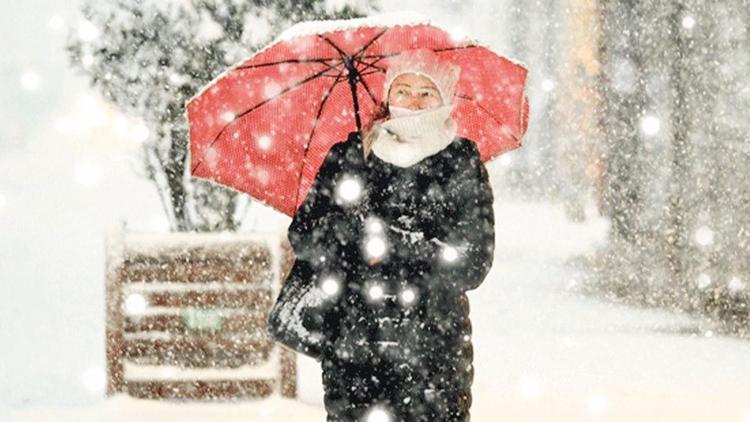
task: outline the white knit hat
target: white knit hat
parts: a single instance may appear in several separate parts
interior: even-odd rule
[[[460,68],[440,59],[434,51],[422,48],[419,49],[406,50],[395,56],[389,59],[388,67],[385,76],[384,90],[383,95],[383,101],[387,102],[390,87],[396,77],[405,73],[413,73],[424,76],[432,80],[439,90],[444,104],[452,104],[456,84],[459,80]]]

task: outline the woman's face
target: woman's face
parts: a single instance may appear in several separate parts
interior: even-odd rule
[[[440,107],[443,103],[440,93],[436,85],[428,78],[424,76],[412,73],[405,73],[396,77],[393,81],[389,90],[388,101],[389,105],[416,110]]]

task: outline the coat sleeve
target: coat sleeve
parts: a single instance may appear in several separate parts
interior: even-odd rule
[[[354,214],[336,203],[334,198],[337,180],[342,165],[344,144],[339,143],[331,147],[313,182],[303,202],[295,214],[289,226],[287,235],[296,257],[309,262],[313,267],[319,269],[332,261],[345,256],[346,252],[355,249],[354,244],[359,228],[359,220],[353,218]]]
[[[329,151],[317,174],[315,179],[302,204],[295,214],[289,227],[287,235],[295,255],[295,263],[282,287],[268,318],[268,332],[274,340],[317,360],[321,360],[325,339],[335,331],[337,322],[336,307],[325,298],[317,284],[319,276],[342,262],[337,257],[348,243],[350,238],[348,233],[352,231],[353,221],[341,207],[336,204],[333,198],[335,179],[341,167],[342,145],[336,144]]]
[[[452,208],[445,210],[445,215],[423,222],[420,228],[424,235],[417,240],[405,241],[403,237],[396,237],[398,245],[405,250],[407,254],[421,258],[423,272],[419,278],[429,289],[436,285],[454,292],[461,292],[477,288],[482,283],[492,266],[495,244],[493,196],[486,168],[480,159],[479,152],[474,142],[469,141],[463,154],[455,157],[455,172],[447,181],[444,189],[452,200],[447,205]]]

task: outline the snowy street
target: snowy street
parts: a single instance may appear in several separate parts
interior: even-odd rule
[[[474,330],[476,375],[474,385],[475,399],[472,409],[479,421],[501,420],[518,421],[564,420],[651,421],[750,421],[750,363],[747,358],[749,345],[741,340],[704,336],[697,321],[658,310],[636,309],[583,297],[574,290],[576,274],[562,263],[567,256],[587,250],[604,235],[603,221],[578,225],[564,221],[562,208],[528,204],[496,205],[497,252],[490,278],[471,295]]]
[[[566,222],[561,208],[547,204],[506,202],[498,197],[495,205],[496,225],[496,257],[490,276],[477,290],[470,292],[472,311],[475,373],[472,412],[474,421],[731,421],[744,422],[750,420],[750,362],[747,358],[749,344],[739,340],[714,336],[697,321],[656,310],[645,310],[607,303],[584,297],[575,291],[576,272],[564,264],[566,258],[589,250],[604,239],[606,220],[595,218],[581,224]],[[266,401],[232,404],[183,404],[135,400],[121,395],[89,407],[69,408],[39,408],[11,413],[7,419],[14,422],[41,421],[69,422],[98,421],[238,421],[242,420],[305,421],[326,420],[322,405],[319,369],[313,361],[303,357],[300,362],[300,397],[309,404],[275,397]]]

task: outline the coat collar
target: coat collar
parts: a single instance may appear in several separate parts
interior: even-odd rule
[[[397,168],[403,168],[390,163],[384,160],[371,152],[369,157],[366,160],[364,159],[363,144],[360,133],[356,131],[349,133],[346,142],[354,148],[358,160],[362,160],[366,165],[370,166],[376,161]],[[419,165],[424,164],[436,157],[440,156],[444,152],[452,148],[458,148],[462,142],[473,142],[460,136],[456,135],[449,144],[439,151],[438,153],[425,157],[411,166],[406,168],[415,167]]]

